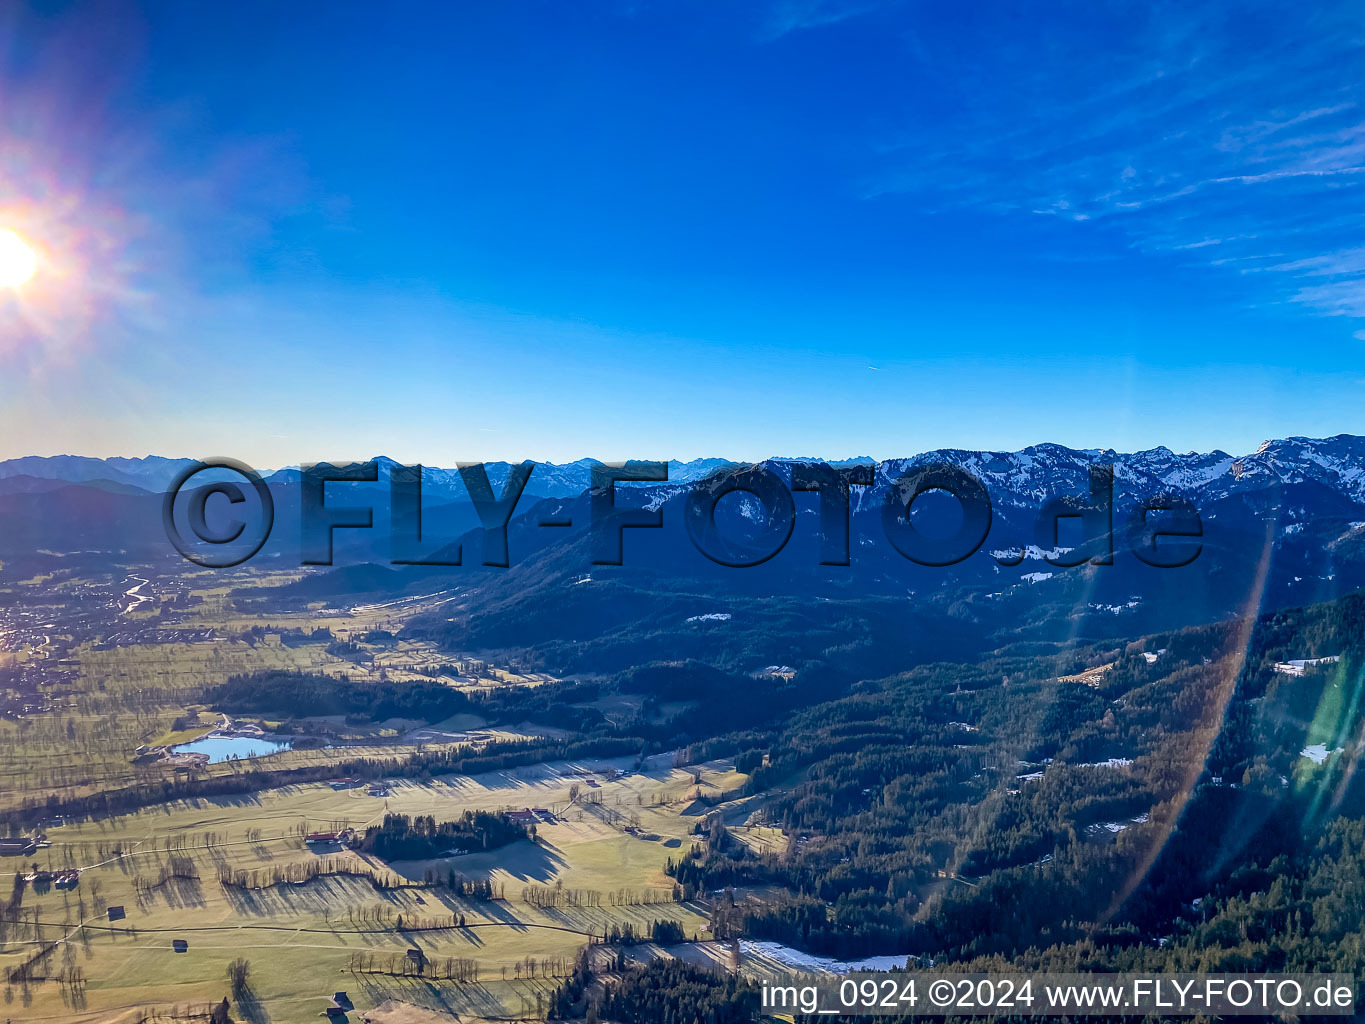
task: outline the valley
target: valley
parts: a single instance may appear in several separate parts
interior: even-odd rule
[[[575,530],[508,570],[361,572],[356,567],[207,570],[164,558],[106,561],[56,553],[0,566],[6,715],[0,721],[0,878],[14,878],[0,918],[0,984],[11,1020],[142,1021],[204,1019],[224,997],[249,1022],[457,1013],[465,1020],[569,1019],[660,986],[747,1007],[755,983],[787,971],[1033,962],[1038,949],[1059,969],[1096,961],[1110,968],[1328,963],[1351,971],[1355,916],[1322,908],[1324,875],[1348,871],[1347,837],[1365,813],[1356,773],[1365,606],[1348,588],[1357,567],[1349,545],[1332,575],[1343,594],[1301,609],[1284,601],[1274,580],[1296,569],[1298,529],[1270,547],[1254,590],[1228,610],[1231,585],[1184,592],[1175,608],[1132,566],[1052,567],[1045,551],[1026,552],[1015,584],[974,567],[920,596],[915,569],[893,584],[884,562],[811,576],[808,566],[745,578],[748,589],[656,550],[652,568],[578,571],[583,534]],[[1212,565],[1245,586],[1233,547],[1211,543]]]

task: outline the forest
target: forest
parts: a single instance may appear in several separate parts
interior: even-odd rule
[[[600,1020],[618,1021],[622,1024],[694,1024],[699,1020],[714,1024],[745,1024],[757,1018],[760,993],[755,985],[734,975],[702,969],[676,960],[654,960],[644,965],[626,968],[623,961],[612,965],[616,970],[615,976],[605,983],[602,994],[590,994],[588,990],[596,975],[581,957],[572,975],[551,995],[549,1016],[553,1021],[581,1017],[594,1024]]]
[[[381,824],[366,827],[359,849],[388,861],[401,860],[423,860],[449,855],[453,852],[463,853],[494,849],[515,841],[534,837],[534,826],[523,826],[512,821],[504,815],[479,810],[467,811],[457,820],[437,822],[430,816],[411,817],[401,814],[386,814]]]
[[[457,689],[434,682],[416,681],[404,683],[373,682],[361,685],[327,675],[289,671],[266,671],[230,677],[225,683],[209,688],[204,695],[205,702],[215,708],[235,714],[270,713],[284,717],[299,717],[340,714],[372,721],[401,718],[435,721],[468,709],[470,704],[466,695]]]
[[[778,896],[760,902],[722,898],[712,915],[716,935],[766,938],[841,957],[904,951],[954,961],[1092,941],[1106,949],[1154,943],[1177,926],[1197,899],[1206,918],[1226,884],[1250,899],[1256,879],[1282,884],[1341,847],[1325,838],[1359,829],[1365,796],[1349,755],[1335,755],[1316,765],[1298,752],[1313,741],[1335,751],[1358,743],[1365,601],[1349,600],[1266,616],[1251,624],[1191,628],[1119,646],[1091,645],[1060,654],[998,655],[973,665],[935,665],[855,687],[849,695],[795,713],[771,729],[736,734],[738,768],[751,773],[750,792],[773,792],[763,814],[793,841],[786,854],[756,854],[714,817],[693,847],[667,866],[687,895],[720,887],[777,886]],[[1274,670],[1278,661],[1341,653],[1341,662],[1297,677]],[[1329,918],[1358,931],[1362,912],[1348,903]],[[1311,918],[1299,908],[1297,934],[1309,932]]]

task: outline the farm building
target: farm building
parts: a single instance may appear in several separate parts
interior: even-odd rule
[[[27,855],[36,851],[37,844],[35,840],[29,837],[0,837],[0,855]]]
[[[347,828],[336,831],[322,831],[309,833],[305,836],[307,844],[330,845],[347,843],[355,836],[352,829]]]

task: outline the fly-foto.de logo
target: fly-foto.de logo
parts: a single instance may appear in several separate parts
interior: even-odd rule
[[[593,464],[586,498],[591,565],[623,565],[627,530],[665,528],[665,501],[621,502],[620,490],[651,487],[666,499],[681,499],[681,520],[693,548],[715,564],[739,569],[763,564],[779,554],[792,538],[797,522],[796,493],[812,493],[817,514],[819,565],[850,566],[850,517],[855,488],[878,509],[884,540],[906,560],[929,568],[954,566],[978,554],[989,536],[994,516],[990,495],[982,481],[963,467],[941,461],[916,465],[892,475],[869,463],[835,467],[821,461],[799,461],[726,467],[692,483],[670,485],[666,461]],[[276,506],[297,508],[300,562],[305,565],[332,566],[336,530],[374,530],[379,495],[387,504],[391,565],[509,567],[508,527],[537,466],[530,460],[511,467],[496,492],[484,463],[460,464],[457,472],[480,527],[462,540],[434,541],[423,533],[422,466],[389,465],[386,491],[347,486],[382,483],[380,461],[307,464],[287,483],[268,484],[258,472],[238,460],[215,457],[186,467],[163,496],[162,519],[169,541],[186,559],[209,568],[241,565],[263,550],[276,525]],[[1056,495],[1042,504],[1033,522],[1034,542],[1052,566],[1112,565],[1116,549],[1113,465],[1091,465],[1085,493]],[[1172,569],[1192,563],[1202,551],[1203,524],[1191,501],[1176,493],[1157,493],[1128,503],[1122,534],[1129,552],[1149,566]],[[957,505],[956,528],[946,533],[921,529],[915,513],[926,496],[936,492]],[[738,494],[746,504],[742,531],[718,515],[722,500]],[[560,528],[576,525],[561,510],[534,522],[535,527]],[[1060,542],[1065,521],[1078,523],[1082,541],[1065,548]],[[989,553],[999,564],[1009,566],[1023,561],[1023,549]]]

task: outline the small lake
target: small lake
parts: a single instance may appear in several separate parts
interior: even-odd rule
[[[188,743],[173,747],[173,753],[193,753],[208,754],[209,763],[219,763],[236,757],[242,759],[265,756],[293,748],[290,740],[278,740],[245,736],[225,736],[209,735]]]

